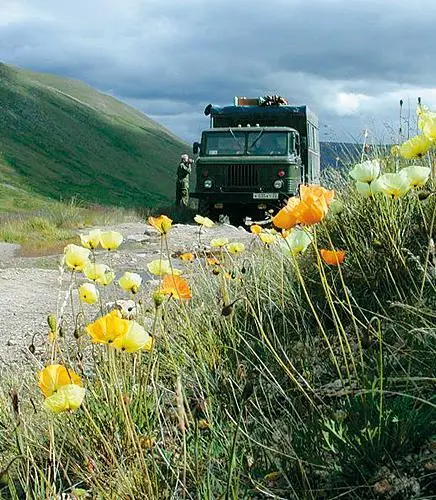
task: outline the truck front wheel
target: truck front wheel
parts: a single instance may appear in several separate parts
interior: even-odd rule
[[[204,217],[211,217],[212,213],[212,207],[210,203],[207,199],[199,199],[198,206],[198,213]]]

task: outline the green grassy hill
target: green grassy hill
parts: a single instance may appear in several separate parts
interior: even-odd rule
[[[155,206],[164,203],[173,198],[174,184],[174,173],[179,155],[186,150],[186,145],[166,129],[143,114],[109,96],[100,93],[81,82],[15,68],[0,63],[0,190],[19,194],[14,188],[22,188],[39,196],[57,199],[75,196],[84,201],[106,205],[141,206]],[[0,198],[8,199],[0,191]]]

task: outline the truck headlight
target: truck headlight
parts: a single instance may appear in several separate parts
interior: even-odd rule
[[[281,180],[275,180],[273,184],[273,185],[275,189],[279,189],[282,188],[283,184],[283,181]]]
[[[204,188],[210,189],[212,186],[212,180],[208,179],[207,178],[204,182]]]

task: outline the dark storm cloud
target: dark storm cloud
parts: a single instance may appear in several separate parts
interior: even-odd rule
[[[148,0],[77,0],[72,4],[49,0],[16,0],[0,8],[0,59],[32,69],[66,75],[83,80],[134,105],[157,119],[185,138],[191,138],[204,123],[200,114],[208,102],[229,103],[234,95],[260,95],[270,92],[280,93],[299,103],[309,103],[319,112],[323,120],[357,132],[361,127],[362,112],[383,117],[403,93],[414,98],[421,87],[427,97],[434,97],[436,70],[433,63],[435,40],[436,7],[432,1],[358,0],[280,0],[260,1]]]

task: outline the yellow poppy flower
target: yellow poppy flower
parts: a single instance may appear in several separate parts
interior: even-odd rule
[[[100,236],[100,240],[101,246],[105,249],[109,250],[109,251],[117,249],[121,244],[123,240],[122,234],[116,231],[105,231],[107,232],[102,232]]]
[[[194,218],[195,222],[196,222],[202,226],[205,227],[210,228],[214,226],[215,224],[212,220],[207,217],[203,217],[203,216],[197,214]]]
[[[431,146],[431,141],[424,135],[418,135],[413,137],[400,145],[399,151],[401,156],[407,159],[411,159],[421,157],[427,153]]]
[[[64,252],[65,264],[71,269],[75,271],[82,271],[85,266],[89,263],[90,250],[86,248],[74,244],[70,244],[65,247]]]
[[[233,243],[229,243],[226,247],[229,253],[234,254],[238,254],[242,253],[245,249],[245,245],[243,243],[235,242],[231,242]]]
[[[144,327],[135,321],[131,320],[130,319],[127,331],[126,333],[115,338],[111,346],[120,350],[131,353],[143,349],[147,351],[151,350],[153,343],[152,337],[145,331]]]
[[[304,230],[294,229],[289,236],[284,239],[282,243],[283,248],[287,249],[294,255],[296,255],[304,253],[312,241],[312,237]]]
[[[276,239],[276,237],[274,234],[268,233],[261,233],[258,235],[260,239],[265,245],[269,245],[273,243]]]
[[[189,252],[184,252],[186,253],[182,253],[179,257],[183,262],[192,262],[195,260],[195,256],[194,254]]]
[[[399,173],[388,173],[384,174],[377,179],[377,188],[387,196],[393,198],[398,198],[404,196],[408,192],[410,188],[408,180],[404,176]]]
[[[368,160],[358,164],[350,171],[349,175],[355,180],[359,182],[366,183],[370,183],[379,176],[380,172],[380,163],[378,159],[373,160]]]
[[[121,313],[117,310],[115,310],[98,319],[94,322],[86,326],[86,331],[90,336],[93,343],[97,343],[112,344],[116,338],[125,334],[126,334],[129,328],[129,320],[121,319]]]
[[[172,225],[172,219],[171,219],[165,215],[162,215],[158,217],[149,217],[148,219],[148,223],[162,234],[164,235],[168,233]]]
[[[256,224],[254,224],[250,226],[250,230],[252,233],[257,235],[261,233],[262,231],[262,227]]]
[[[108,285],[114,281],[115,274],[107,265],[103,264],[98,264],[89,262],[83,270],[84,273],[87,278],[103,286]]]
[[[79,288],[79,297],[82,302],[85,302],[89,304],[93,304],[96,303],[99,297],[99,293],[97,289],[94,284],[90,283],[83,283]]]
[[[49,397],[61,387],[66,385],[73,384],[81,386],[82,382],[80,376],[76,374],[73,370],[69,369],[62,365],[58,364],[52,364],[54,365],[49,365],[39,372],[38,377],[38,385],[45,397]]]
[[[93,249],[97,248],[100,243],[100,239],[101,233],[100,229],[96,229],[84,234],[80,234],[80,236],[81,242],[83,246],[92,250]]]
[[[121,287],[126,291],[133,293],[137,293],[142,282],[142,278],[139,274],[130,272],[125,272],[118,282]]]
[[[73,411],[79,408],[83,401],[85,394],[85,389],[75,384],[71,384],[60,387],[58,391],[49,397],[45,398],[44,405],[46,409],[55,413],[59,413],[67,411]]]
[[[222,238],[216,238],[211,240],[210,242],[210,246],[215,248],[219,248],[223,247],[229,243],[229,239],[224,237]]]
[[[165,260],[157,259],[147,264],[147,267],[150,273],[159,276],[171,274],[179,275],[183,272],[175,268],[171,268],[169,260]]]
[[[431,168],[427,167],[415,165],[411,165],[411,166],[401,169],[399,173],[406,179],[409,184],[409,188],[414,188],[421,187],[425,185],[429,178],[431,173]]]

